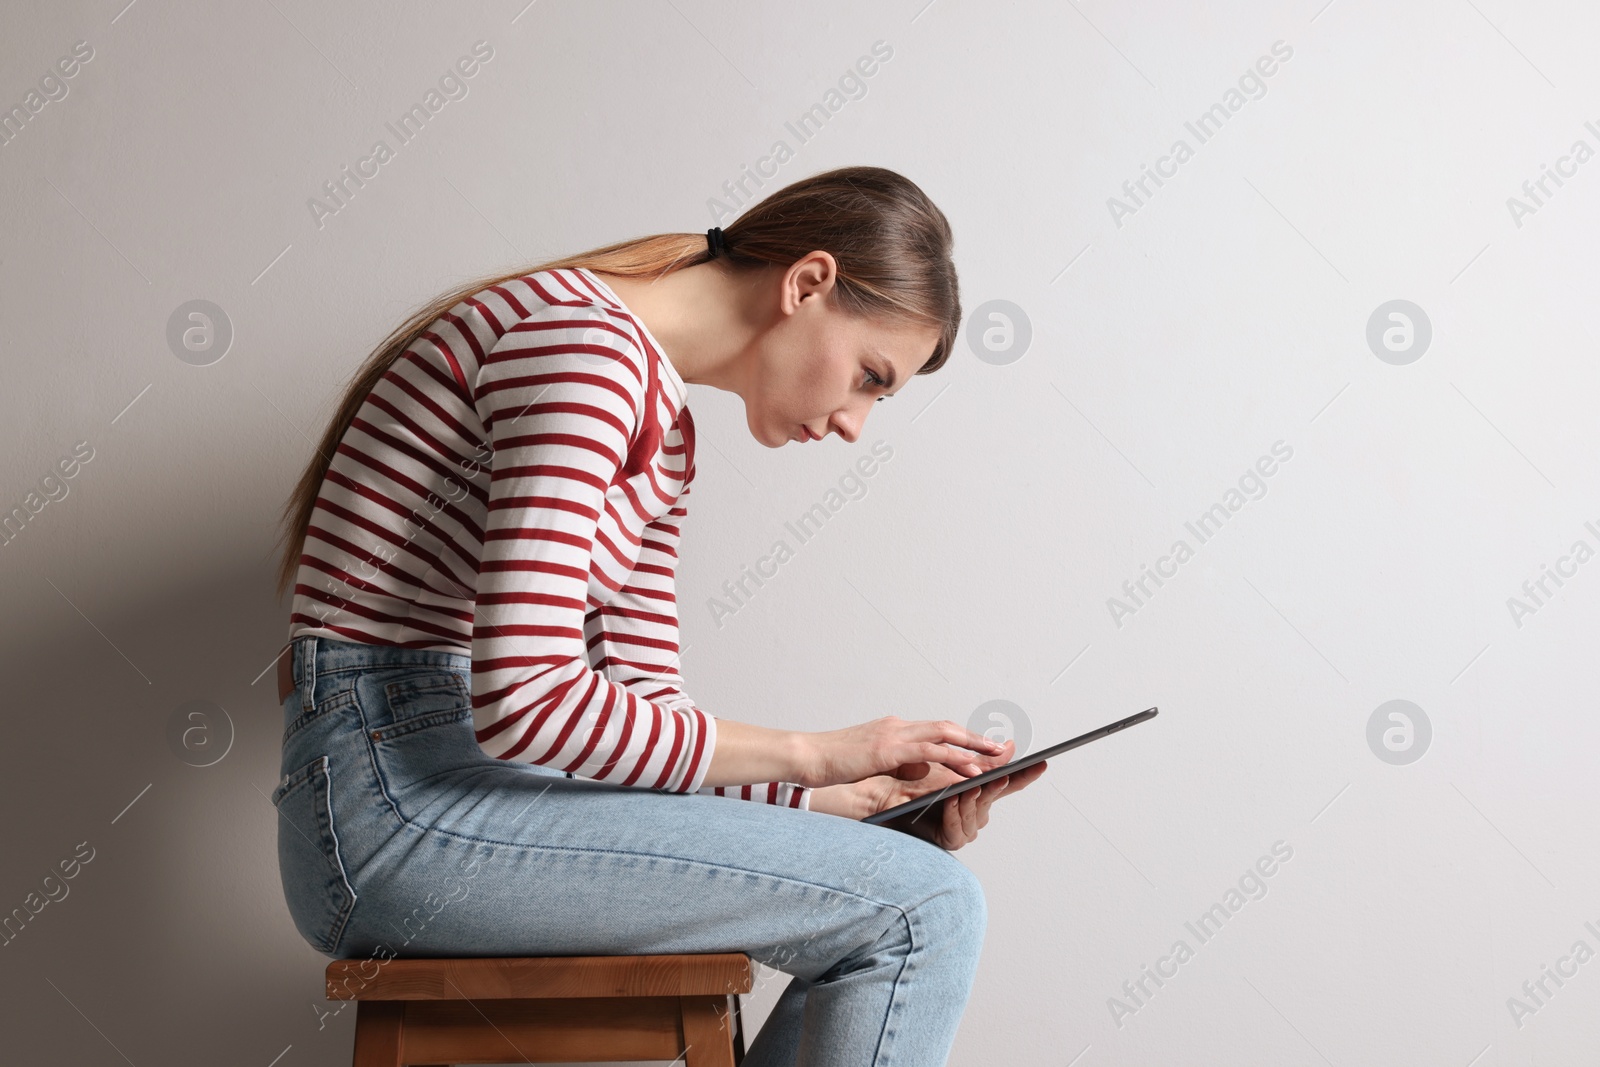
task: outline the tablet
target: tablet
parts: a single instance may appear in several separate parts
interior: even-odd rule
[[[881,824],[905,814],[932,806],[946,798],[963,792],[1045,760],[1057,754],[1101,738],[1154,717],[1159,712],[1155,706],[1141,712],[975,776],[968,778],[867,817],[860,821],[875,824]]]

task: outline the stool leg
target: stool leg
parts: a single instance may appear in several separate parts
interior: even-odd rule
[[[353,1059],[353,1067],[404,1067],[402,1060],[402,1035],[405,1004],[399,1001],[373,1001],[363,1000],[358,1003]]]
[[[742,1065],[746,1052],[746,1047],[742,1021],[742,1006],[740,994],[736,993],[729,995],[732,1002],[732,1016],[734,1021],[733,1057],[735,1067]]]
[[[733,1022],[726,994],[711,996],[684,996],[679,998],[683,1033],[685,1044],[684,1055],[685,1067],[735,1067],[733,1052]]]

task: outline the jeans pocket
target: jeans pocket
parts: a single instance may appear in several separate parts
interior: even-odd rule
[[[387,683],[384,687],[389,713],[389,721],[369,733],[373,741],[388,740],[433,727],[458,723],[471,719],[473,713],[471,695],[466,683],[460,674],[447,670],[415,675]]]
[[[322,954],[334,956],[357,897],[347,878],[333,818],[328,756],[320,755],[283,779],[270,796],[278,815],[278,849],[281,880],[291,918],[304,939]]]

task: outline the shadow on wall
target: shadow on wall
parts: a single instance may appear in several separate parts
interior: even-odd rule
[[[250,685],[284,640],[287,612],[271,593],[270,565],[263,561],[164,582],[158,589],[133,576],[113,589],[79,588],[68,573],[51,579],[79,607],[38,612],[48,626],[16,627],[0,654],[7,685],[8,762],[0,787],[8,822],[0,955],[0,994],[14,1010],[6,1041],[16,1061],[94,1062],[120,1050],[136,1062],[201,1063],[253,1059],[265,1064],[292,1042],[304,1063],[348,1064],[349,1036],[316,1030],[323,958],[300,940],[288,917],[277,875],[275,815],[266,796],[277,781],[281,720],[271,673]],[[173,730],[180,708],[198,700],[215,707],[203,737]]]
[[[93,622],[71,608],[47,612],[50,628],[18,628],[0,652],[7,688],[8,762],[0,786],[7,822],[0,936],[0,992],[18,1023],[7,1030],[8,1061],[95,1062],[123,1053],[135,1063],[271,1062],[288,1048],[298,1067],[344,1067],[350,1063],[356,1010],[322,998],[325,958],[304,943],[289,918],[278,877],[276,818],[268,797],[278,778],[282,722],[272,662],[287,634],[287,602],[272,595],[271,562],[260,560],[160,584],[131,579],[113,590],[76,587],[71,575],[51,577]]]

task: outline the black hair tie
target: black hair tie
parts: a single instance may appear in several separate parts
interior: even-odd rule
[[[710,257],[714,259],[726,252],[726,241],[724,233],[720,227],[713,227],[706,232]]]

